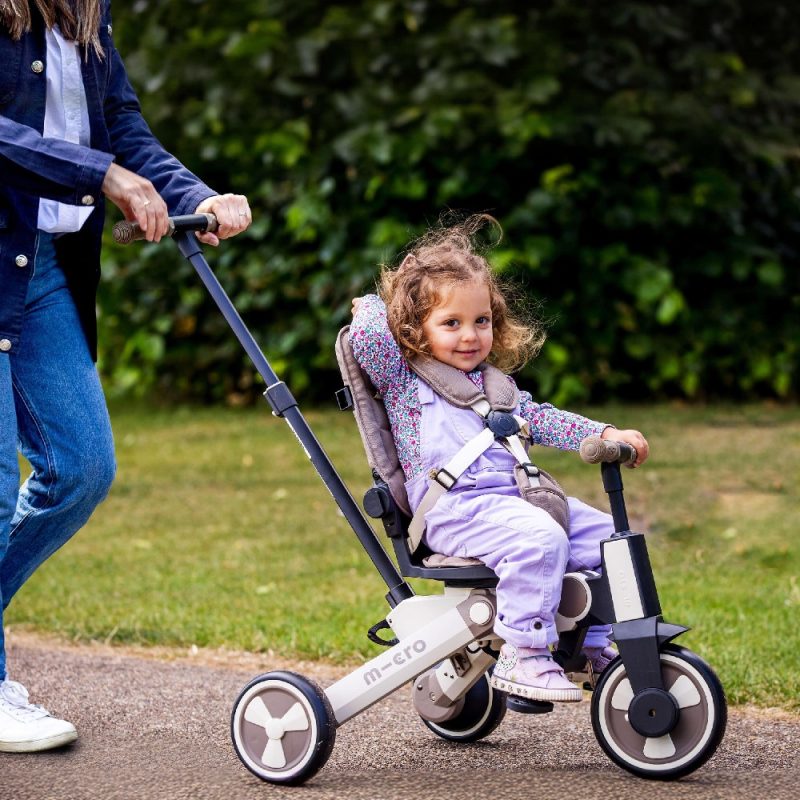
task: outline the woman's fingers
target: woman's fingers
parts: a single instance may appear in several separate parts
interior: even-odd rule
[[[198,234],[201,240],[215,245],[219,239],[225,239],[238,234],[247,229],[252,222],[252,214],[246,197],[242,195],[225,194],[209,197],[202,201],[198,206],[195,213],[213,213],[217,218],[219,225],[215,236],[211,234]]]
[[[150,181],[112,162],[107,172],[101,190],[114,204],[118,206],[128,220],[137,222],[145,234],[148,241],[157,242],[168,233],[169,224],[167,206]]]

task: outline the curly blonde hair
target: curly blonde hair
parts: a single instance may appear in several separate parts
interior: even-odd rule
[[[488,360],[504,372],[514,372],[537,354],[545,339],[541,324],[533,320],[521,319],[512,312],[506,298],[509,289],[499,283],[477,242],[477,232],[489,225],[498,230],[498,241],[502,232],[499,223],[488,214],[476,214],[456,225],[442,225],[433,229],[413,244],[397,268],[382,267],[379,283],[379,292],[386,305],[388,325],[404,356],[409,360],[418,354],[430,355],[430,347],[424,336],[422,325],[447,292],[456,284],[478,282],[485,284],[489,290],[493,336],[493,346]]]

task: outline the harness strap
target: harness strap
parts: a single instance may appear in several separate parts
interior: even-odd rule
[[[492,407],[487,399],[480,399],[471,405],[472,410],[473,410],[485,419],[491,411]]]
[[[448,461],[446,465],[438,470],[431,470],[427,492],[423,497],[409,525],[408,532],[410,548],[412,552],[417,548],[422,538],[425,528],[425,514],[432,509],[440,497],[452,488],[460,477],[475,460],[494,443],[494,435],[489,428],[485,428],[468,442]]]
[[[496,437],[518,461],[531,486],[540,486],[539,471],[530,461],[526,450],[518,434],[499,438],[487,427],[462,447],[445,466],[437,470],[431,470],[427,490],[413,516],[408,529],[409,546],[412,553],[416,550],[422,539],[425,529],[425,516],[435,505],[444,493],[450,490],[469,466],[491,447]],[[485,420],[492,409],[487,399],[480,399],[470,406],[480,416]],[[521,430],[527,430],[527,423],[523,418],[514,416]]]
[[[530,460],[528,454],[523,445],[518,434],[505,438],[503,445],[514,455],[528,479],[530,486],[540,486],[539,469]],[[525,424],[523,419],[517,417],[516,419],[523,424]]]

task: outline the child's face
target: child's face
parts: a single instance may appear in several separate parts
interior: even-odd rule
[[[467,372],[473,370],[479,363],[487,358],[492,348],[493,336],[489,287],[480,282],[454,285],[433,309],[422,325],[424,335],[430,347],[431,355],[439,361]]]

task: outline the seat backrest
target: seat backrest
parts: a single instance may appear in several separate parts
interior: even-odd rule
[[[349,326],[345,326],[339,333],[335,347],[336,356],[345,385],[349,387],[352,396],[356,421],[371,469],[386,483],[395,502],[402,512],[408,516],[412,516],[405,487],[405,476],[398,458],[390,425],[384,406],[377,392],[353,355],[349,339]]]
[[[401,573],[404,577],[423,578],[444,581],[446,585],[490,588],[496,586],[498,577],[478,560],[437,556],[435,565],[426,566],[426,558],[432,554],[423,541],[412,555],[408,547],[407,523],[412,516],[405,487],[405,475],[400,464],[384,405],[368,377],[356,361],[349,342],[349,325],[340,331],[336,341],[335,351],[345,385],[349,388],[357,424],[371,469],[387,487],[397,508],[407,519],[400,518],[395,526],[396,514],[370,514],[382,518],[387,534],[391,537]]]

